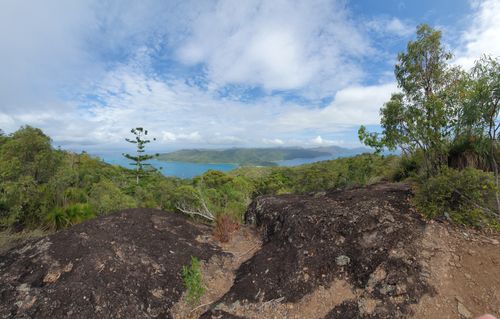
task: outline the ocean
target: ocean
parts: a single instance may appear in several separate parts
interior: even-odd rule
[[[209,170],[229,171],[239,167],[235,164],[229,164],[199,163],[177,162],[167,162],[153,159],[146,162],[161,171],[166,176],[172,176],[182,178],[192,178],[198,175],[200,175]],[[91,154],[92,156],[96,156],[108,164],[117,165],[127,168],[134,168],[130,160],[125,158],[121,153],[102,153],[100,154]]]
[[[153,159],[148,161],[151,165],[162,172],[166,176],[170,176],[182,178],[191,178],[200,175],[209,170],[217,170],[225,172],[235,169],[239,167],[237,164],[219,163],[201,163],[179,162],[167,162]],[[130,163],[131,161],[127,159],[120,153],[101,153],[97,154],[90,154],[99,158],[108,164],[117,165],[127,168],[135,168]],[[300,158],[289,160],[277,161],[278,166],[287,166],[285,167],[295,166],[342,157],[343,156],[335,156],[331,155],[329,156],[325,156],[314,158]]]

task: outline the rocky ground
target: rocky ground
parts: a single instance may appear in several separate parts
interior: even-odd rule
[[[184,289],[180,273],[182,266],[188,264],[191,256],[197,256],[205,261],[215,256],[225,256],[220,247],[207,243],[198,243],[196,237],[210,232],[209,228],[188,222],[183,216],[147,209],[131,209],[102,218],[95,219],[46,237],[29,241],[23,245],[12,249],[0,256],[0,318],[130,318],[171,317],[170,312],[172,307],[180,298]]]
[[[500,315],[500,248],[498,235],[454,227],[445,223],[424,221],[410,206],[411,191],[406,184],[378,184],[369,187],[307,195],[264,196],[255,200],[249,208],[246,217],[247,226],[241,228],[229,243],[221,244],[214,240],[209,227],[195,224],[178,215],[155,210],[139,209],[125,211],[83,223],[70,229],[17,246],[0,256],[0,318],[124,317],[129,318],[437,318],[470,318],[485,313]],[[202,259],[203,284],[207,290],[198,306],[187,304],[180,274],[181,267],[189,263],[190,255]]]

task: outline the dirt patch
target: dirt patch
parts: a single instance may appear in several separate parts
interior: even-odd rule
[[[438,313],[442,314],[441,318],[474,318],[488,312],[500,318],[500,236],[496,234],[487,234],[468,229],[463,229],[440,223],[430,222],[426,228],[419,255],[419,259],[424,269],[424,274],[437,290],[434,297],[425,296],[418,305],[414,305],[415,313],[415,318],[429,318]]]
[[[232,285],[235,277],[235,273],[241,264],[253,256],[254,253],[259,250],[262,244],[254,228],[250,227],[245,227],[239,229],[232,234],[232,238],[228,242],[222,243],[214,239],[212,235],[204,235],[196,237],[198,242],[207,243],[214,245],[219,245],[222,250],[225,254],[223,256],[215,255],[206,262],[202,262],[201,269],[204,287],[206,292],[202,297],[199,305],[195,306],[188,304],[185,292],[181,298],[172,308],[172,314],[174,319],[186,319],[197,318],[211,307],[213,303],[219,300],[224,294],[228,292]]]
[[[217,256],[221,258],[225,255],[220,248],[213,244],[196,242],[196,238],[210,233],[211,229],[205,226],[193,224],[183,217],[178,215],[150,209],[132,209],[89,221],[49,236],[30,241],[22,246],[15,247],[0,257],[0,317],[73,318],[171,318],[170,309],[181,297],[184,289],[180,273],[182,266],[188,264],[191,256],[195,256],[202,260],[206,261]]]
[[[345,301],[354,298],[354,294],[350,285],[344,281],[340,280],[333,283],[328,287],[319,286],[313,293],[307,295],[296,303],[288,302],[283,302],[284,297],[264,302],[250,303],[247,301],[236,301],[229,305],[221,303],[212,311],[216,314],[229,314],[245,318],[293,318],[300,319],[304,318],[313,319],[321,319],[335,306]],[[217,315],[210,315],[208,312],[203,318],[207,318],[220,317]]]

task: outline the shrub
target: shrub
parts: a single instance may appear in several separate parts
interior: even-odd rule
[[[46,215],[45,220],[46,225],[51,229],[57,230],[66,227],[68,224],[67,216],[66,215],[63,208],[59,207],[57,207],[53,209]]]
[[[239,229],[240,226],[238,220],[230,214],[221,214],[216,217],[216,222],[213,233],[216,239],[223,243],[229,242],[232,236],[232,233]]]
[[[99,214],[108,214],[114,211],[129,208],[137,207],[135,200],[130,196],[126,195],[119,187],[110,180],[103,179],[98,183],[94,184],[90,192],[89,201],[92,206],[97,212]]]
[[[204,293],[205,289],[202,284],[202,277],[199,260],[195,257],[191,256],[191,263],[187,266],[183,266],[182,271],[182,277],[187,293],[187,299],[188,303],[192,305],[196,305],[200,303],[200,299]]]
[[[64,208],[60,207],[57,207],[53,209],[46,215],[45,220],[46,225],[50,228],[54,230],[58,230],[66,227],[74,225],[89,219],[93,218],[97,215],[89,204],[76,203],[68,206]]]
[[[391,179],[395,181],[402,181],[408,178],[414,178],[418,176],[421,170],[421,165],[423,161],[423,157],[422,152],[417,152],[410,155],[402,155],[398,160],[393,170],[392,174]]]
[[[76,204],[72,204],[65,208],[65,212],[68,218],[69,224],[72,225],[91,219],[95,217],[96,217],[96,213],[89,204],[86,204],[78,203]]]
[[[494,174],[471,168],[467,168],[460,171],[452,168],[444,167],[436,175],[420,181],[417,186],[415,199],[415,203],[418,209],[426,216],[430,218],[445,216],[457,223],[465,225],[480,226],[490,226],[496,228],[500,225],[496,221],[491,212],[494,211],[493,201],[496,190],[493,175]]]

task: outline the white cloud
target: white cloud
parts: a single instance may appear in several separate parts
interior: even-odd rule
[[[324,139],[320,136],[318,134],[318,136],[310,141],[311,144],[321,146],[329,145],[333,145],[335,142],[331,140]]]
[[[171,132],[165,131],[162,132],[163,137],[163,141],[168,143],[169,142],[199,142],[203,139],[202,138],[199,132],[192,132],[187,134],[183,133],[176,134]]]
[[[407,36],[413,34],[415,30],[415,27],[409,23],[403,21],[396,17],[389,18],[385,17],[379,17],[368,22],[366,26],[371,29],[382,34],[395,35],[401,37]]]
[[[107,148],[127,146],[124,140],[132,127],[145,126],[157,140],[155,148],[232,145],[250,146],[263,145],[322,145],[347,143],[356,138],[353,130],[361,124],[378,124],[380,108],[397,89],[395,84],[385,82],[385,56],[395,57],[390,45],[415,31],[410,22],[396,17],[354,18],[342,0],[283,1],[198,1],[122,0],[71,2],[48,0],[41,3],[6,0],[0,3],[0,126],[9,133],[24,123],[42,127],[58,144]],[[475,9],[457,55],[457,62],[468,66],[483,53],[499,55],[500,5],[497,0],[474,2]],[[242,97],[249,88],[259,92],[258,97]],[[333,102],[323,107],[318,103],[333,96]],[[374,68],[363,69],[367,62],[374,63]],[[368,19],[368,27],[360,27]]]
[[[313,1],[220,1],[209,11],[203,12],[191,28],[191,34],[177,52],[180,60],[188,64],[201,64],[205,66],[210,80],[218,86],[229,84],[239,84],[261,86],[267,90],[303,89],[314,85],[316,90],[320,87],[330,90],[343,86],[359,78],[362,71],[350,58],[362,56],[370,52],[369,42],[349,19],[347,12],[340,1],[328,1]]]
[[[285,144],[283,140],[278,138],[271,139],[263,138],[262,141],[264,144],[275,145],[283,145]]]
[[[5,132],[13,131],[13,130],[17,129],[15,120],[10,116],[8,114],[0,113],[0,129],[1,129]]]
[[[389,100],[392,93],[398,90],[395,83],[384,84],[371,86],[358,86],[348,87],[337,92],[333,101],[329,105],[324,108],[302,109],[291,111],[279,120],[279,125],[290,130],[307,129],[326,130],[330,131],[343,130],[347,128],[361,124],[378,124],[380,118],[379,111],[383,104]]]
[[[488,54],[493,56],[500,57],[500,1],[496,0],[485,0],[483,1],[472,1],[471,3],[475,10],[468,20],[471,21],[471,25],[462,35],[462,42],[455,59],[455,63],[468,68],[472,66],[476,60],[480,58],[482,54]]]
[[[49,101],[51,105],[57,104],[58,95],[67,88],[78,85],[90,76],[101,72],[101,65],[92,60],[90,56],[82,49],[82,41],[91,33],[96,30],[97,22],[90,9],[90,2],[58,1],[50,0],[42,2],[33,2],[6,0],[0,4],[0,74],[0,110],[8,108],[24,109],[43,108],[41,101],[45,102]]]

